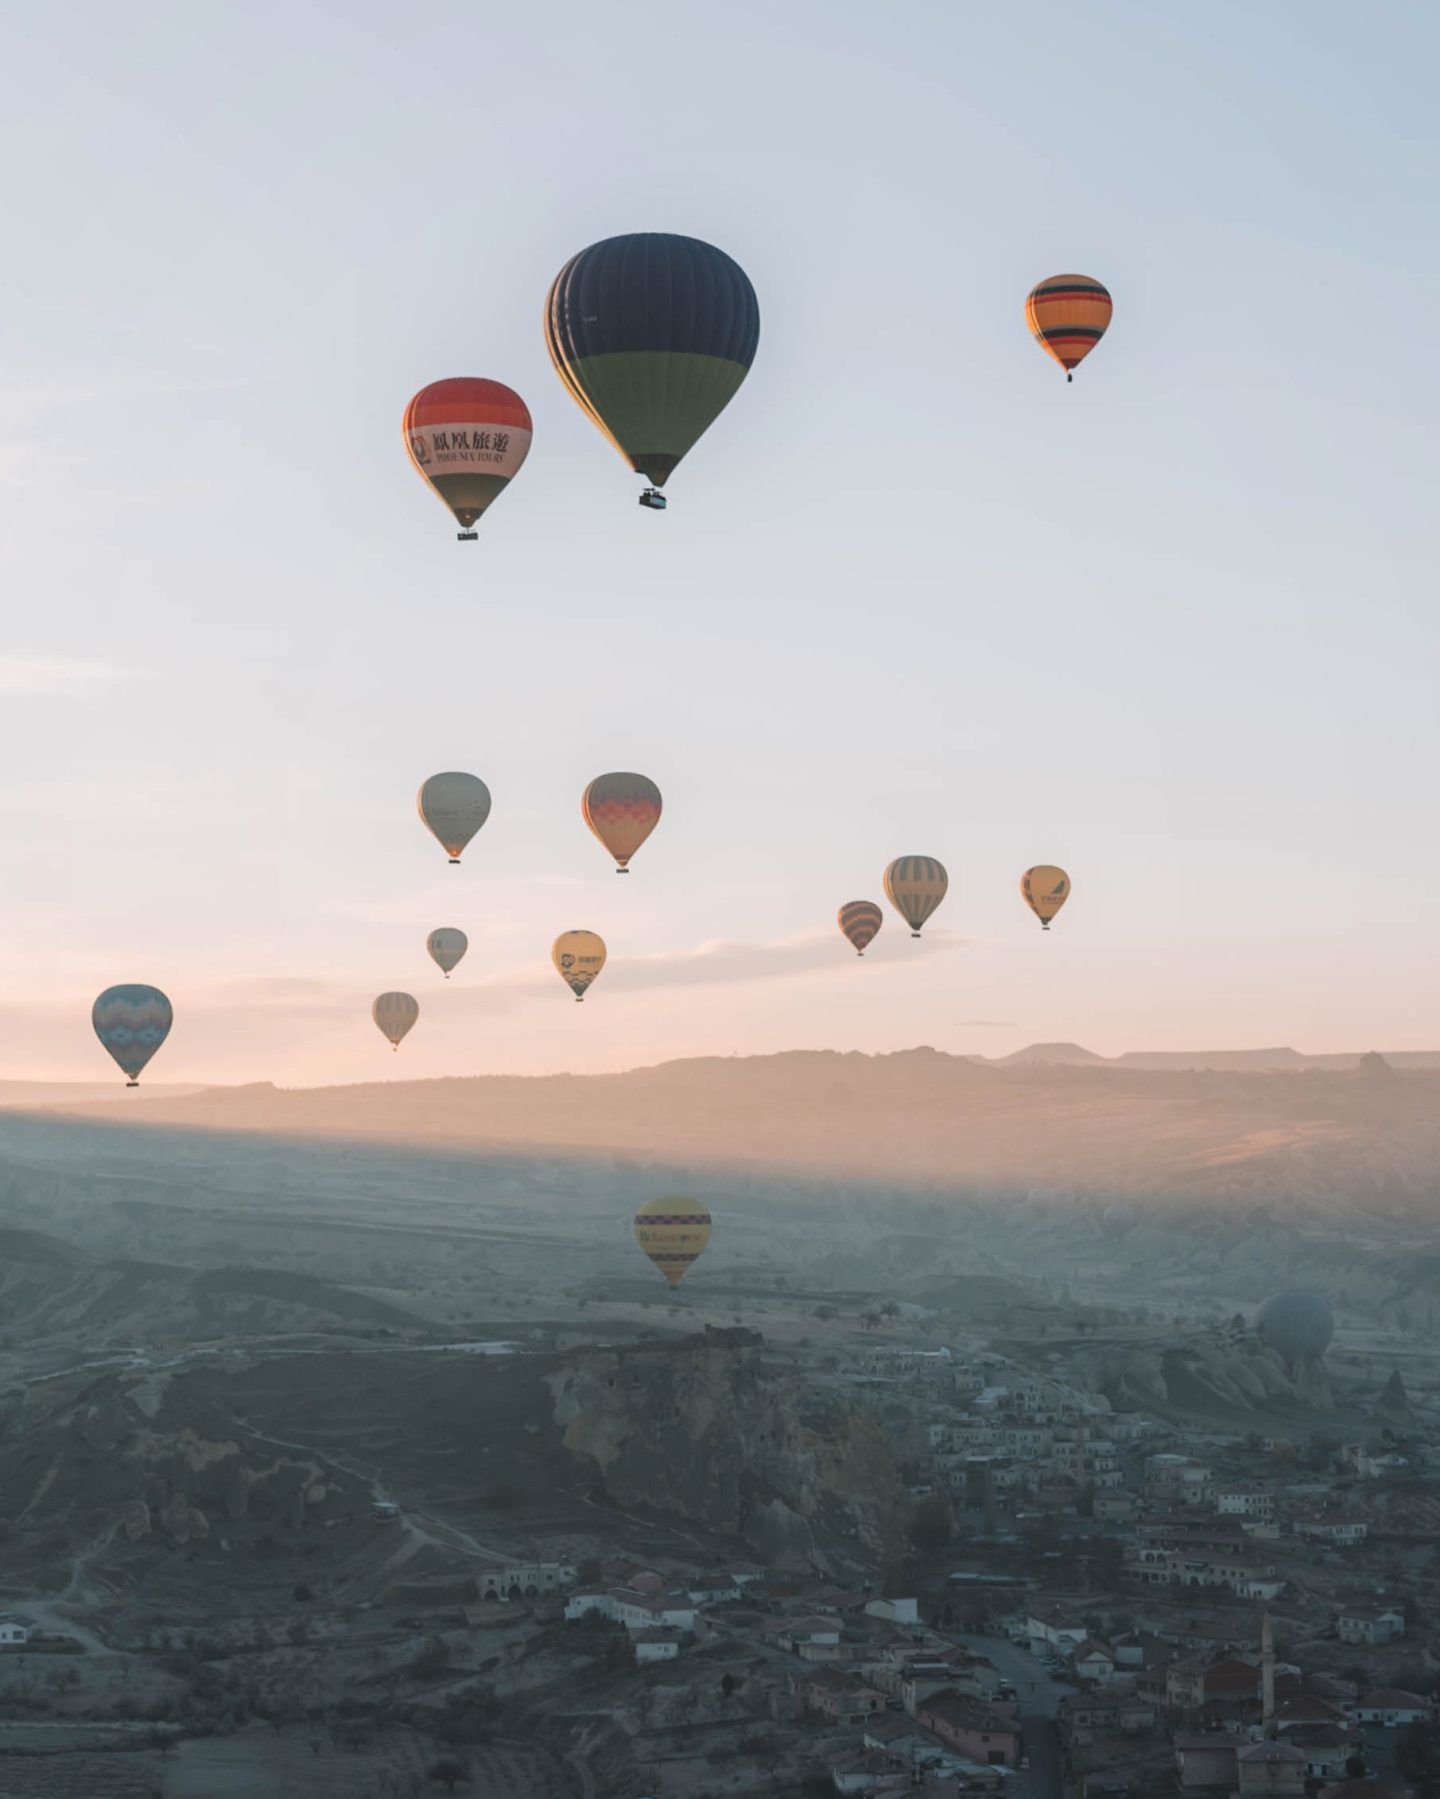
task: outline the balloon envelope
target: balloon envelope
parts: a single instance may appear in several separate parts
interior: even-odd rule
[[[419,1010],[417,1001],[408,993],[395,991],[380,994],[372,1004],[372,1020],[395,1049],[418,1020]]]
[[[1082,275],[1057,275],[1035,285],[1026,300],[1026,322],[1042,348],[1070,374],[1099,342],[1110,322],[1114,306],[1109,293],[1102,283]]]
[[[1071,886],[1068,876],[1063,869],[1053,865],[1036,865],[1025,871],[1021,878],[1020,887],[1022,897],[1039,919],[1045,929],[1069,897]]]
[[[753,361],[759,336],[758,302],[748,276],[727,254],[699,240],[670,234],[642,233],[605,239],[576,254],[558,273],[547,296],[544,324],[545,341],[557,373],[576,401],[637,472],[659,487],[736,393]]]
[[[615,859],[620,872],[627,872],[629,861],[659,822],[662,806],[661,792],[652,780],[639,773],[615,772],[599,776],[588,785],[582,797],[582,815],[590,830]]]
[[[166,995],[155,987],[140,983],[111,986],[98,996],[92,1007],[92,1025],[101,1043],[128,1078],[130,1086],[136,1085],[141,1072],[166,1039],[173,1024],[173,1009]]]
[[[861,956],[882,927],[883,915],[879,906],[871,901],[852,901],[840,907],[837,917],[841,931]]]
[[[887,899],[911,928],[912,935],[918,937],[922,926],[944,899],[948,888],[948,876],[942,864],[936,858],[914,855],[899,857],[886,868],[883,884]]]
[[[439,927],[431,932],[427,938],[427,952],[447,977],[463,957],[468,949],[468,939],[463,931],[453,927]]]
[[[635,1237],[641,1249],[661,1271],[671,1286],[677,1285],[708,1243],[711,1231],[711,1215],[704,1205],[694,1199],[667,1197],[648,1201],[637,1210],[634,1220]]]
[[[1333,1313],[1328,1303],[1318,1295],[1300,1292],[1286,1292],[1274,1296],[1265,1302],[1258,1313],[1257,1326],[1267,1344],[1289,1363],[1318,1359],[1328,1347],[1333,1337],[1334,1327]]]
[[[402,428],[409,460],[467,532],[517,473],[530,450],[532,419],[521,397],[504,384],[487,379],[464,377],[434,382],[415,395],[405,409]]]
[[[452,771],[430,776],[419,789],[417,804],[420,817],[444,848],[453,863],[457,863],[464,848],[485,823],[491,811],[491,795],[484,781],[472,774]]]
[[[577,1000],[583,1000],[586,990],[602,970],[606,960],[606,946],[598,935],[587,930],[571,930],[561,934],[552,945],[552,960],[561,977],[576,995]]]

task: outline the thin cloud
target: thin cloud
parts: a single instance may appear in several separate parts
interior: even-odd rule
[[[42,656],[0,656],[0,693],[41,697],[83,697],[98,688],[112,685],[133,678],[136,671],[105,662]]]

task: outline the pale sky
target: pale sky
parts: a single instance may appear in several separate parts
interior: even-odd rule
[[[178,1017],[151,1079],[303,1082],[628,1066],[676,1055],[816,1047],[1003,1052],[1033,1039],[1074,1038],[1097,1050],[1290,1043],[1307,1050],[1436,1047],[1435,492],[1439,15],[1432,6],[1313,0],[997,5],[985,0],[509,5],[81,3],[9,7],[0,28],[0,157],[6,192],[0,343],[0,734],[0,1075],[90,1079],[112,1069],[89,1030],[90,999],[113,980],[154,981]],[[741,394],[672,479],[664,516],[636,507],[639,484],[560,387],[540,338],[545,287],[570,253],[635,229],[698,235],[735,256],[759,292],[761,347]],[[500,378],[524,395],[536,422],[531,459],[467,546],[404,459],[399,415],[418,386],[457,373]],[[1111,333],[1069,387],[1023,326],[1027,288],[1068,270],[1100,277],[1116,298]],[[861,964],[833,926],[897,853],[939,855],[952,893],[919,945],[893,916]],[[578,816],[590,777],[631,767],[660,783],[666,817],[621,882]],[[456,871],[415,819],[419,781],[450,767],[484,776],[495,812]],[[612,960],[582,1011],[547,964],[552,937],[578,925],[604,934]],[[1019,872],[1035,860],[1066,865],[1076,894],[1047,938],[1017,898]],[[372,995],[398,986],[420,999],[421,1022],[395,1057],[368,1018]],[[472,949],[447,987],[423,950],[434,925],[466,929]]]

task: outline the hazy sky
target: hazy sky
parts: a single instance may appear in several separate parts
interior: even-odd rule
[[[6,170],[0,324],[0,733],[0,1074],[85,1078],[111,1069],[88,1026],[92,994],[115,979],[161,984],[179,1017],[153,1078],[294,1081],[625,1066],[673,1055],[813,1046],[1003,1051],[1035,1038],[1078,1038],[1097,1050],[1291,1042],[1305,1049],[1437,1046],[1435,688],[1437,9],[1425,4],[1226,0],[1211,4],[800,3],[512,4],[81,4],[11,6],[0,29],[0,165]],[[541,343],[541,300],[560,263],[598,237],[639,229],[692,233],[734,254],[759,291],[761,347],[742,393],[672,480],[666,515],[638,509],[638,482],[561,389]],[[515,385],[536,419],[532,457],[468,546],[405,462],[398,420],[416,387],[465,372]],[[1117,306],[1108,338],[1068,388],[1022,323],[1031,283],[1073,269],[1104,279]],[[920,945],[893,918],[859,964],[833,926],[840,901],[878,896],[884,863],[909,851],[943,858],[952,894]],[[636,767],[660,782],[667,813],[624,882],[580,823],[579,792],[594,773]],[[414,815],[420,779],[447,767],[483,774],[496,807],[458,871]],[[582,1011],[547,965],[551,938],[572,925],[600,930],[612,961]],[[1017,898],[1019,871],[1040,859],[1071,869],[1076,897],[1046,938]],[[394,1058],[367,1016],[374,993],[414,991],[422,1020]],[[423,951],[433,925],[464,927],[473,947],[448,988]]]

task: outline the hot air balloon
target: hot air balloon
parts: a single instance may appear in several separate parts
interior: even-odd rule
[[[883,881],[886,897],[894,908],[910,926],[912,936],[918,938],[923,925],[944,899],[948,888],[948,876],[942,864],[936,858],[912,855],[898,858],[886,868]]]
[[[418,810],[422,820],[445,849],[452,865],[458,865],[462,851],[485,823],[491,811],[491,795],[484,781],[472,774],[461,772],[446,772],[431,776],[422,784],[417,797]]]
[[[478,534],[471,528],[522,466],[531,445],[532,419],[521,397],[504,384],[487,379],[464,377],[434,382],[415,395],[405,409],[402,428],[410,461],[460,523],[459,541],[474,541]]]
[[[426,947],[430,956],[448,979],[451,971],[465,955],[468,948],[468,938],[464,932],[455,927],[438,927],[427,936]]]
[[[546,300],[544,332],[552,363],[571,395],[635,470],[652,483],[640,497],[641,505],[663,510],[666,499],[659,493],[673,470],[736,393],[753,361],[759,336],[758,302],[748,277],[727,254],[694,238],[658,233],[641,233],[606,239],[574,255],[555,278]]]
[[[1293,1291],[1278,1294],[1267,1300],[1259,1310],[1257,1326],[1266,1343],[1290,1365],[1319,1359],[1329,1346],[1334,1334],[1334,1318],[1329,1304],[1318,1295]]]
[[[1058,912],[1070,895],[1071,885],[1066,872],[1055,865],[1036,865],[1025,871],[1021,878],[1020,889],[1023,899],[1039,919],[1044,930],[1049,930],[1049,922]]]
[[[173,1023],[173,1009],[166,995],[155,987],[144,984],[122,984],[108,988],[97,997],[92,1008],[92,1025],[101,1043],[127,1077],[127,1087],[137,1087],[140,1073],[167,1038]]]
[[[372,1004],[372,1019],[395,1050],[418,1020],[419,1012],[418,1002],[410,994],[397,991],[381,993]]]
[[[709,1242],[712,1216],[703,1204],[693,1199],[668,1197],[647,1201],[638,1208],[634,1220],[635,1237],[641,1249],[660,1270],[672,1287],[677,1285]]]
[[[660,790],[648,777],[637,773],[615,772],[599,776],[588,785],[582,797],[582,816],[594,835],[616,860],[618,874],[628,874],[628,863],[659,822],[662,806]]]
[[[1110,322],[1113,306],[1110,294],[1101,283],[1085,275],[1056,275],[1034,286],[1026,300],[1026,317],[1030,330],[1043,349],[1067,371],[1067,381],[1073,380],[1073,371],[1101,339]]]
[[[582,1001],[589,986],[602,970],[606,960],[606,948],[602,939],[595,933],[585,930],[570,930],[558,936],[552,947],[552,961],[563,979],[576,995],[577,1003]]]
[[[838,913],[838,923],[842,932],[861,956],[881,929],[883,917],[880,907],[872,901],[851,901],[842,906]]]

